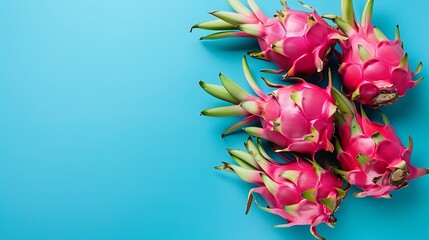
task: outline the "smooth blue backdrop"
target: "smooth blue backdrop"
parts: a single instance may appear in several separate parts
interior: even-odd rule
[[[222,140],[219,133],[234,120],[199,117],[200,110],[221,104],[201,90],[198,85],[199,79],[218,84],[217,74],[219,70],[244,85],[240,61],[246,51],[257,46],[250,40],[200,42],[197,38],[210,32],[197,30],[189,34],[191,24],[211,19],[208,11],[230,9],[225,0],[144,1],[140,0],[38,0],[0,0],[0,240],[42,239],[147,239],[313,239],[306,226],[275,230],[271,226],[283,220],[253,207],[248,216],[244,214],[247,192],[251,186],[241,182],[236,176],[212,170],[221,161],[230,160],[225,147],[240,148],[247,135],[237,134]],[[324,226],[319,227],[320,233],[330,239],[425,239],[427,229],[429,176],[411,182],[410,187],[394,193],[392,200],[348,197],[337,213],[338,222],[333,230]],[[400,23],[403,40],[413,69],[420,60],[429,64],[427,13],[428,1],[407,1],[375,0],[374,23],[393,38],[395,25]],[[396,104],[385,109],[404,143],[410,133],[415,140],[414,165],[429,167],[427,156],[429,107],[429,83],[424,81]],[[307,0],[322,13],[339,13],[339,0]],[[269,16],[281,7],[277,0],[257,0]],[[262,76],[257,70],[272,64],[249,59],[256,76]],[[364,0],[354,0],[359,13],[364,7]],[[300,8],[299,4],[292,0],[290,6]],[[425,66],[421,75],[429,74]],[[279,77],[266,74],[271,80]]]

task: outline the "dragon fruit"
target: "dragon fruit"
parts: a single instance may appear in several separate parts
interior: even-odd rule
[[[242,180],[261,186],[256,188],[251,189],[248,196],[248,202],[246,210],[246,215],[252,203],[253,193],[261,195],[269,207],[264,207],[260,205],[255,201],[256,205],[263,210],[280,216],[289,222],[274,227],[288,227],[296,225],[311,225],[310,230],[314,236],[320,239],[325,239],[316,232],[316,226],[323,222],[332,227],[336,221],[334,214],[338,207],[341,200],[345,198],[348,188],[342,190],[342,180],[338,178],[331,172],[322,168],[314,161],[307,161],[296,156],[296,161],[292,161],[285,163],[278,163],[268,156],[262,146],[260,138],[257,146],[250,138],[246,141],[245,146],[248,152],[228,149],[231,156],[238,165],[234,165],[229,163],[223,162],[224,165],[216,168],[220,170],[225,170],[235,172]]]
[[[396,39],[392,41],[387,38],[379,29],[372,25],[371,21],[373,5],[374,0],[368,0],[364,9],[360,26],[356,21],[352,0],[342,0],[342,18],[326,15],[328,18],[332,18],[338,26],[348,37],[348,39],[339,41],[342,49],[342,63],[338,71],[342,75],[345,88],[350,92],[349,97],[356,101],[370,106],[377,107],[394,103],[400,97],[404,95],[408,89],[413,87],[424,78],[421,78],[414,81],[412,78],[419,73],[422,67],[422,62],[419,63],[417,69],[414,73],[410,70],[408,59],[408,55],[404,52],[402,41],[400,39],[398,25],[396,31]]]
[[[267,78],[262,78],[269,86],[279,88],[267,95],[258,87],[251,73],[245,57],[243,57],[242,63],[245,76],[249,84],[258,96],[251,95],[221,73],[219,76],[223,86],[208,84],[201,81],[200,84],[203,89],[210,94],[219,99],[230,102],[235,105],[213,108],[202,111],[202,115],[219,117],[230,116],[247,116],[245,119],[233,125],[223,132],[223,136],[232,132],[237,129],[253,122],[260,121],[263,128],[252,126],[243,129],[251,135],[266,139],[277,145],[277,151],[291,151],[314,155],[318,151],[322,149],[333,152],[334,148],[330,141],[334,130],[334,115],[336,110],[335,101],[331,93],[331,83],[326,90],[297,78],[299,82],[290,86],[272,84]]]
[[[247,0],[250,10],[246,7],[238,0],[228,0],[229,3],[236,12],[216,11],[210,13],[219,19],[196,24],[191,28],[199,28],[209,30],[218,30],[220,31],[201,38],[202,39],[218,39],[232,37],[241,37],[256,38],[261,50],[249,52],[250,56],[260,59],[271,61],[280,67],[278,70],[261,70],[266,72],[277,73],[287,72],[284,77],[300,75],[308,76],[316,72],[321,72],[327,60],[327,56],[330,51],[332,46],[337,43],[338,39],[345,39],[339,30],[333,28],[322,18],[318,15],[314,9],[304,4],[302,5],[311,9],[311,13],[290,9],[285,1],[281,1],[286,10],[278,11],[274,18],[269,18],[264,15],[254,0]]]
[[[384,125],[371,121],[361,108],[361,113],[357,112],[354,104],[344,95],[333,87],[333,92],[338,104],[339,111],[336,114],[338,127],[339,141],[336,142],[336,148],[338,155],[338,159],[341,165],[341,170],[337,170],[350,184],[355,185],[364,191],[355,193],[355,197],[360,197],[371,196],[377,198],[391,198],[390,191],[398,189],[408,185],[407,181],[411,180],[429,173],[429,170],[425,168],[417,168],[411,165],[410,160],[412,149],[412,139],[409,137],[409,143],[407,148],[404,147],[384,113],[383,116]]]

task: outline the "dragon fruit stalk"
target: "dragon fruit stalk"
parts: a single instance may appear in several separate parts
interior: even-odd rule
[[[422,67],[422,63],[420,62],[415,73],[410,70],[407,54],[404,52],[403,45],[400,39],[398,25],[396,31],[396,39],[392,41],[388,39],[380,30],[372,25],[371,21],[373,5],[374,0],[368,0],[364,9],[360,26],[356,21],[352,0],[342,0],[342,18],[330,16],[342,31],[348,36],[348,40],[341,40],[340,45],[343,51],[342,62],[339,71],[343,78],[343,82],[346,88],[350,93],[350,97],[354,100],[375,107],[391,104],[406,93],[406,90],[413,87],[424,78],[413,80],[414,76],[419,73]]]
[[[245,76],[249,84],[258,96],[251,95],[221,73],[219,76],[223,86],[214,85],[200,82],[201,87],[207,92],[215,97],[233,104],[232,106],[228,106],[213,108],[202,111],[202,115],[219,117],[230,116],[247,116],[245,119],[233,125],[224,132],[223,136],[250,123],[260,121],[262,128],[253,126],[244,128],[245,131],[251,135],[267,139],[278,146],[278,151],[291,151],[314,155],[318,151],[322,149],[333,152],[334,148],[330,141],[334,130],[334,115],[336,111],[335,101],[331,93],[331,83],[326,90],[298,78],[299,82],[290,86],[280,85],[276,85],[270,82],[265,78],[262,79],[270,86],[279,88],[267,95],[257,86],[248,66],[246,58],[244,56],[242,63]]]
[[[256,205],[263,210],[280,216],[289,222],[286,224],[278,225],[274,227],[288,227],[296,225],[311,225],[310,230],[314,236],[320,239],[325,239],[316,232],[316,226],[323,222],[332,227],[336,221],[334,214],[338,207],[341,200],[345,198],[348,189],[342,189],[342,180],[338,178],[331,172],[322,168],[314,161],[307,161],[297,157],[296,162],[281,163],[277,163],[266,154],[259,138],[257,146],[249,137],[245,145],[248,152],[237,150],[228,150],[231,156],[238,165],[234,165],[229,163],[223,162],[224,166],[216,167],[217,169],[235,172],[242,180],[261,186],[256,188],[251,189],[249,193],[246,215],[251,205],[254,193],[261,195],[269,207],[264,207],[260,205],[255,201]]]
[[[336,148],[338,155],[338,159],[341,165],[341,170],[337,170],[337,173],[341,174],[350,184],[355,185],[364,191],[355,193],[355,197],[360,197],[371,196],[377,198],[391,198],[390,191],[402,188],[408,185],[408,181],[429,173],[429,170],[425,168],[417,168],[411,165],[410,160],[412,149],[412,139],[409,138],[408,148],[405,148],[389,123],[386,116],[383,114],[384,125],[372,122],[366,115],[362,108],[361,113],[357,112],[354,104],[345,96],[333,87],[333,92],[338,104],[338,107],[341,112],[337,112],[336,116],[339,136],[339,141],[336,142]]]
[[[262,70],[267,72],[276,73],[287,72],[284,77],[300,75],[308,76],[316,72],[321,72],[327,60],[327,56],[330,51],[332,46],[340,39],[345,39],[341,32],[328,25],[325,20],[320,17],[313,8],[303,4],[303,6],[311,9],[312,13],[294,10],[288,7],[285,1],[281,1],[286,10],[278,11],[274,18],[267,18],[253,0],[246,0],[251,10],[246,7],[238,0],[228,0],[229,3],[236,12],[216,11],[210,13],[219,19],[196,24],[192,28],[199,28],[209,30],[216,30],[220,31],[201,38],[202,39],[218,39],[232,37],[241,37],[256,38],[259,44],[261,50],[249,52],[250,56],[260,59],[271,61],[280,67],[278,70]]]

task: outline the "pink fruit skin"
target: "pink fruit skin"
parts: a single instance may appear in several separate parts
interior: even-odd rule
[[[289,226],[296,225],[317,225],[323,222],[331,222],[333,212],[320,202],[316,201],[312,202],[303,198],[301,194],[306,191],[312,189],[316,189],[316,198],[326,198],[331,197],[336,199],[338,195],[337,189],[341,189],[342,185],[341,180],[335,177],[332,173],[325,171],[318,177],[312,165],[302,160],[285,165],[268,164],[265,174],[275,183],[275,187],[273,193],[269,191],[260,178],[253,182],[262,186],[251,191],[261,194],[267,202],[274,214],[278,215],[285,219],[289,222]],[[295,171],[300,173],[296,183],[279,176],[286,171]],[[293,215],[284,210],[284,206],[289,206],[291,205],[297,205]]]
[[[260,107],[261,111],[255,115],[260,117],[262,128],[259,136],[268,140],[278,145],[280,149],[296,152],[314,155],[319,150],[333,151],[333,146],[330,141],[334,130],[334,126],[333,122],[335,110],[334,100],[329,89],[323,89],[315,85],[305,82],[301,82],[288,86],[281,87],[265,98],[261,98],[254,100],[249,100],[257,103]],[[292,100],[292,96],[297,96]]]
[[[287,76],[292,76],[299,74],[307,76],[317,71],[320,72],[323,68],[326,61],[325,57],[332,45],[336,43],[340,37],[339,32],[331,28],[314,10],[310,13],[291,9],[286,4],[286,10],[279,13],[284,15],[284,18],[280,17],[262,20],[262,26],[257,37],[259,45],[266,60],[274,62],[279,66],[278,73],[287,71]],[[309,22],[309,18],[314,19]],[[263,15],[260,13],[255,16]]]
[[[253,141],[249,138],[245,145],[249,152],[252,153],[249,161],[244,158],[239,161],[248,163],[249,165],[240,164],[240,166],[224,163],[224,166],[217,168],[224,170],[230,170],[237,174],[244,181],[258,185],[260,186],[251,190],[250,189],[248,207],[250,207],[253,193],[261,195],[266,203],[269,207],[267,208],[261,206],[255,201],[258,206],[266,211],[277,215],[287,220],[287,224],[279,225],[275,227],[288,227],[296,225],[311,225],[311,231],[317,237],[322,239],[317,233],[315,227],[321,223],[325,223],[331,226],[337,221],[333,215],[337,209],[341,200],[345,198],[347,190],[342,189],[342,180],[329,171],[322,168],[313,161],[309,162],[301,158],[297,157],[296,161],[285,163],[279,163],[274,161],[259,151]],[[243,152],[236,150],[229,150],[231,155],[237,160],[238,156],[243,156]]]
[[[415,74],[410,69],[406,54],[399,38],[399,31],[395,40],[390,40],[385,37],[383,33],[372,25],[371,20],[373,0],[368,0],[367,5],[364,11],[362,23],[359,26],[354,17],[344,21],[336,20],[341,29],[346,33],[348,39],[339,41],[343,53],[341,58],[342,63],[338,71],[342,75],[344,87],[350,92],[350,96],[354,100],[367,105],[375,107],[394,103],[399,97],[404,96],[407,90],[414,87],[419,81],[412,81]],[[352,0],[343,0],[343,12],[347,12],[347,8],[352,8]]]
[[[259,44],[261,51],[250,52],[250,56],[270,61],[278,65],[279,69],[270,71],[276,73],[287,72],[285,76],[292,76],[299,75],[308,76],[316,72],[320,72],[323,68],[327,61],[327,55],[330,51],[332,46],[337,43],[338,39],[344,39],[344,36],[337,30],[332,28],[325,20],[320,17],[313,8],[311,13],[292,9],[288,5],[284,4],[286,10],[278,11],[275,18],[269,18],[265,16],[253,0],[247,0],[252,11],[246,12],[237,12],[243,19],[237,20],[238,17],[232,19],[224,16],[224,12],[212,12],[213,15],[234,26],[240,31],[231,31],[226,35],[222,35],[222,37],[249,37],[256,38]],[[203,28],[211,30],[219,30],[219,28],[208,28],[197,23],[193,28]],[[219,35],[213,34],[201,39],[219,39]],[[237,2],[237,0],[233,0],[232,2]]]
[[[363,191],[354,195],[360,197],[371,196],[376,198],[383,197],[390,198],[390,191],[395,190],[408,185],[407,181],[427,174],[428,170],[424,168],[417,168],[411,165],[410,161],[412,146],[405,148],[396,134],[393,127],[389,124],[384,125],[370,121],[365,115],[362,117],[357,111],[355,114],[356,125],[352,123],[353,119],[351,116],[345,116],[345,122],[339,124],[339,132],[341,149],[338,153],[338,159],[341,164],[342,173],[349,183],[363,189]]]
[[[249,84],[257,94],[258,96],[251,95],[243,90],[237,90],[238,86],[222,74],[220,76],[224,88],[226,92],[237,99],[234,103],[238,109],[238,113],[224,115],[212,114],[213,109],[209,109],[202,111],[202,115],[215,116],[229,116],[233,115],[248,116],[244,120],[234,125],[229,129],[225,131],[225,135],[233,130],[255,121],[259,121],[262,127],[247,127],[243,129],[251,135],[263,138],[277,145],[277,151],[290,151],[300,153],[309,154],[313,156],[319,150],[333,151],[334,147],[330,141],[334,131],[334,115],[336,110],[335,101],[331,93],[331,85],[324,89],[315,85],[308,83],[301,79],[297,79],[298,82],[290,86],[282,85],[273,85],[266,80],[269,85],[279,88],[267,95],[262,92],[253,80],[245,58],[243,58],[243,68]],[[207,91],[205,83],[200,83],[203,88]],[[237,86],[234,88],[230,86]]]

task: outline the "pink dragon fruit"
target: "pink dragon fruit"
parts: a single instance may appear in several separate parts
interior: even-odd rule
[[[287,72],[284,77],[295,76],[298,74],[307,76],[322,70],[326,62],[326,58],[332,47],[339,39],[344,39],[340,32],[327,24],[325,20],[320,17],[313,8],[303,4],[303,6],[311,9],[312,13],[294,10],[288,7],[285,1],[281,1],[285,8],[283,11],[279,11],[275,18],[267,18],[253,0],[247,0],[251,10],[247,8],[238,0],[228,0],[229,3],[236,12],[216,11],[210,13],[219,19],[196,24],[191,28],[199,28],[209,30],[218,30],[222,31],[200,38],[203,39],[217,39],[231,37],[243,37],[256,38],[259,44],[261,51],[253,51],[248,54],[253,57],[266,60],[271,61],[278,65],[279,70],[262,70],[267,72],[278,73]]]
[[[245,76],[249,84],[258,96],[253,96],[248,93],[231,80],[222,74],[219,75],[223,86],[219,86],[200,82],[201,87],[207,92],[217,98],[233,103],[235,105],[222,107],[213,108],[202,111],[202,115],[219,117],[228,116],[248,116],[245,119],[233,125],[224,132],[223,136],[243,126],[259,120],[263,128],[251,126],[243,129],[251,135],[266,139],[278,145],[278,151],[291,151],[314,155],[318,150],[322,149],[333,152],[334,148],[330,141],[334,130],[334,114],[336,110],[335,101],[331,93],[331,84],[325,89],[298,79],[299,82],[290,86],[276,85],[263,78],[269,86],[279,88],[268,95],[264,94],[256,84],[248,66],[246,58],[244,56],[242,63]]]
[[[296,225],[311,225],[310,230],[314,236],[320,239],[325,239],[316,232],[316,226],[323,222],[332,227],[336,220],[333,214],[337,209],[341,200],[345,198],[348,189],[342,189],[342,181],[329,171],[322,168],[314,161],[307,161],[297,157],[295,162],[282,163],[278,163],[271,159],[264,150],[261,143],[261,139],[258,139],[258,146],[249,138],[245,144],[245,146],[248,152],[237,150],[227,150],[238,165],[234,165],[229,163],[223,162],[224,166],[216,167],[217,169],[235,172],[242,180],[261,186],[250,190],[246,212],[247,214],[252,202],[253,193],[261,195],[269,207],[264,207],[260,205],[255,201],[258,207],[266,211],[280,216],[289,222],[286,224],[278,225],[274,227],[288,227]]]
[[[350,97],[354,100],[375,107],[391,104],[406,93],[406,90],[413,87],[424,78],[421,78],[415,81],[412,78],[419,73],[422,67],[420,62],[415,73],[410,70],[407,54],[404,52],[402,43],[399,36],[399,29],[397,26],[396,37],[394,41],[389,40],[380,30],[372,25],[371,21],[373,5],[374,0],[368,0],[362,15],[361,24],[356,23],[352,0],[342,0],[342,18],[330,16],[342,31],[348,36],[348,40],[341,40],[340,45],[342,49],[342,62],[339,71],[343,78],[343,82],[346,88],[350,93]]]
[[[377,198],[391,198],[390,191],[395,190],[408,185],[407,181],[428,174],[429,170],[425,168],[417,168],[411,165],[410,160],[412,149],[412,141],[409,137],[409,147],[405,148],[389,123],[386,116],[383,113],[383,120],[385,125],[373,122],[368,118],[362,108],[360,115],[356,110],[355,105],[345,96],[333,87],[334,95],[337,101],[339,109],[342,113],[337,112],[336,116],[338,127],[339,139],[336,143],[336,148],[338,155],[338,159],[341,165],[341,170],[337,170],[350,184],[355,185],[364,191],[354,194],[359,197],[371,196]]]

